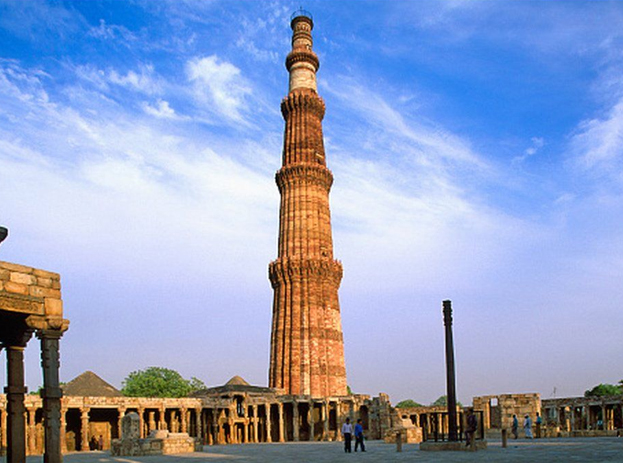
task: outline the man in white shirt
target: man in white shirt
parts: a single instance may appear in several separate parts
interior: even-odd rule
[[[344,443],[345,447],[344,448],[345,452],[350,453],[351,453],[351,444],[353,429],[352,425],[349,418],[346,418],[346,420],[342,427],[342,428],[341,432],[344,438]]]

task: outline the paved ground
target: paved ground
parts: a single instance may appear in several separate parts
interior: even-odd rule
[[[623,462],[623,438],[567,438],[563,439],[541,439],[533,441],[509,441],[508,448],[502,449],[500,441],[491,441],[487,450],[474,453],[466,452],[420,452],[418,445],[403,445],[403,453],[397,453],[395,445],[386,444],[380,441],[368,441],[366,453],[343,454],[342,443],[300,443],[216,446],[203,448],[205,452],[172,456],[132,457],[112,457],[106,452],[73,453],[65,456],[64,463],[169,463],[258,462],[277,463],[294,462],[299,463],[384,462],[442,462],[446,463],[465,462],[558,462],[563,463],[576,462],[587,463],[610,462]],[[42,462],[42,457],[28,457],[27,463]]]

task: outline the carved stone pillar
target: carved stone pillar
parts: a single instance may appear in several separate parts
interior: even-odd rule
[[[126,407],[122,406],[118,408],[117,413],[118,411],[117,428],[117,437],[120,438],[122,437],[122,419],[126,412]]]
[[[284,416],[283,403],[279,401],[278,405],[278,409],[279,431],[279,442],[283,443],[285,441]]]
[[[144,439],[145,435],[145,431],[144,414],[145,411],[143,407],[139,406],[138,408],[139,422],[139,427],[140,431],[139,437]]]
[[[309,441],[313,441],[314,439],[314,429],[315,425],[314,410],[314,402],[310,402],[309,405],[308,415],[309,433]]]
[[[155,412],[153,411],[149,411],[148,414],[148,434],[152,432],[152,431],[156,429]]]
[[[62,391],[60,387],[59,374],[60,363],[59,344],[60,339],[63,333],[59,330],[42,330],[37,333],[37,337],[40,339],[41,353],[41,362],[43,373],[43,388],[41,394],[43,405],[44,449],[44,463],[62,463],[61,436],[62,432],[61,425],[61,405]]]
[[[336,430],[336,441],[342,441],[342,435],[340,431],[340,427],[342,422],[343,422],[343,415],[342,404],[339,402],[334,402],[337,429]]]
[[[293,439],[296,443],[297,442],[299,441],[300,419],[298,404],[298,402],[294,401],[293,404]]]
[[[5,448],[7,447],[7,412],[3,410],[0,410],[0,432],[1,438],[0,443],[0,447]]]
[[[188,412],[186,408],[181,408],[181,432],[184,433],[188,432]]]
[[[81,412],[81,451],[89,451],[89,414],[90,408],[88,407],[80,408]]]
[[[160,430],[168,430],[166,419],[166,408],[162,405],[159,411],[159,425],[158,425]]]
[[[204,442],[202,426],[202,410],[200,407],[195,409],[196,417],[196,431],[197,435],[196,437],[200,438],[200,441],[203,446]]]
[[[329,438],[329,415],[328,404],[325,400],[322,405],[323,423],[323,440],[328,440]]]
[[[25,424],[25,415],[24,398],[26,390],[24,383],[23,347],[9,346],[4,346],[6,350],[7,360],[7,387],[4,389],[7,396],[7,411],[8,415],[7,428],[7,463],[21,463],[25,461],[26,453]]]
[[[66,437],[66,418],[67,408],[63,407],[61,408],[60,421],[60,436],[61,454],[67,452]]]
[[[272,440],[272,432],[271,411],[271,404],[269,403],[265,405],[266,415],[266,427],[265,425],[266,433],[266,442],[271,444]]]
[[[28,454],[33,456],[36,452],[36,445],[35,422],[35,416],[36,410],[34,407],[27,409],[28,423],[27,434],[27,438]]]
[[[170,415],[170,426],[169,428],[172,433],[176,433],[179,432],[179,423],[176,410],[171,410]]]
[[[256,404],[252,406],[253,414],[253,442],[258,444],[259,440],[259,436],[258,429],[259,421],[258,416],[259,408]]]

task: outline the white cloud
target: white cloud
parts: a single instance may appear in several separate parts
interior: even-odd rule
[[[204,105],[206,110],[210,110],[237,122],[244,122],[243,114],[247,109],[247,96],[252,92],[249,84],[241,75],[240,69],[228,62],[220,60],[216,55],[192,59],[187,63],[186,68],[188,78],[194,85],[194,91],[198,105]]]
[[[169,103],[167,101],[159,99],[154,106],[153,106],[146,102],[143,102],[142,105],[143,110],[148,114],[158,118],[169,119],[175,119],[179,118],[174,109],[170,107]]]
[[[399,137],[400,140],[408,142],[410,146],[409,150],[415,161],[422,165],[427,165],[432,168],[439,167],[445,162],[455,163],[475,169],[485,171],[491,168],[486,161],[471,150],[468,141],[446,130],[439,125],[431,123],[427,125],[410,119],[390,105],[386,99],[375,91],[349,78],[342,76],[331,84],[321,80],[323,90],[327,91],[340,100],[343,105],[355,110],[370,126],[381,130],[383,134]]]
[[[525,150],[523,155],[514,157],[512,160],[512,163],[520,163],[530,157],[534,156],[545,144],[544,138],[540,137],[532,137],[531,140],[532,145]]]
[[[124,43],[135,43],[138,41],[138,37],[131,31],[124,26],[106,24],[106,20],[100,19],[98,27],[91,27],[88,31],[88,35],[104,40],[117,40],[121,39]]]
[[[579,124],[576,132],[571,139],[571,149],[579,163],[583,168],[605,174],[612,174],[620,176],[623,158],[623,97],[608,110],[604,117],[584,120]]]
[[[75,68],[76,75],[81,79],[88,82],[101,90],[109,90],[111,85],[117,86],[148,95],[153,95],[162,94],[165,85],[163,79],[156,74],[153,65],[149,64],[147,65],[140,65],[137,70],[129,70],[124,73],[113,68],[101,69],[91,65],[80,65]]]

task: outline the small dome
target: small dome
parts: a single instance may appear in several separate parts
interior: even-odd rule
[[[243,378],[237,375],[233,377],[225,384],[228,385],[237,385],[250,386],[250,384],[246,382]]]

